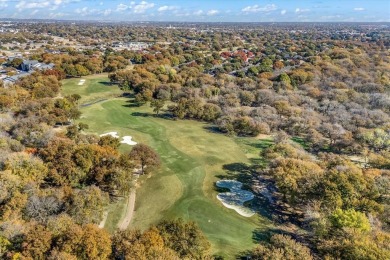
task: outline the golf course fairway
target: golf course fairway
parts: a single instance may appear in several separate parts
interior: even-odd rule
[[[89,125],[88,133],[103,134],[109,132],[116,132],[121,136],[132,136],[134,141],[147,144],[157,151],[161,157],[162,167],[150,176],[143,176],[138,180],[136,194],[135,211],[129,228],[145,229],[154,224],[164,219],[179,218],[195,221],[199,226],[212,244],[212,250],[214,254],[223,256],[227,259],[234,259],[235,254],[254,247],[255,243],[253,238],[255,230],[266,232],[270,225],[269,220],[257,214],[249,218],[239,215],[236,211],[224,207],[217,197],[215,182],[223,178],[227,173],[223,166],[240,163],[249,164],[251,159],[258,157],[259,150],[248,144],[261,141],[245,137],[245,143],[242,138],[233,138],[207,130],[208,124],[189,120],[176,120],[166,119],[154,116],[151,108],[147,104],[140,107],[134,106],[130,98],[118,97],[120,93],[118,87],[109,85],[107,75],[99,75],[82,78],[86,80],[83,85],[78,85],[79,79],[63,80],[63,95],[76,94],[81,94],[80,107],[82,115],[78,121]],[[124,205],[112,205],[105,227],[111,231],[123,213]],[[120,149],[123,153],[131,150],[131,146],[122,143]]]

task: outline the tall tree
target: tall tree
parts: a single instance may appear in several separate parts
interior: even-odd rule
[[[164,106],[165,103],[164,100],[158,99],[153,99],[150,104],[150,105],[153,109],[153,113],[154,112],[158,115],[161,110]]]
[[[144,144],[138,144],[133,147],[133,148],[129,155],[130,159],[134,161],[136,166],[140,168],[141,172],[141,174],[143,174],[151,172],[154,168],[159,167],[161,163],[158,155],[153,149],[148,146]]]

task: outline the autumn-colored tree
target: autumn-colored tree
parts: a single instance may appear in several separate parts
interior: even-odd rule
[[[19,68],[22,63],[23,63],[23,59],[19,58],[14,58],[10,63],[11,66],[15,68]]]
[[[138,144],[133,147],[133,148],[129,155],[129,159],[134,161],[135,165],[140,168],[141,172],[141,174],[149,173],[150,172],[154,169],[160,166],[160,159],[158,155],[153,149],[148,146],[144,144]]]
[[[198,259],[204,259],[208,257],[210,252],[210,244],[197,225],[193,222],[189,222],[185,223],[181,218],[177,220],[169,221],[164,221],[157,225],[157,228],[163,238],[165,245],[177,252],[181,258]]]
[[[9,108],[12,107],[10,106],[14,103],[14,99],[13,101],[12,97],[5,95],[0,95],[0,111],[5,111]]]
[[[270,174],[274,177],[276,181],[276,185],[283,195],[285,199],[292,203],[295,203],[301,199],[307,199],[307,192],[312,191],[317,183],[318,179],[324,173],[320,166],[313,162],[296,159],[289,159],[278,159],[273,162],[270,170]]]
[[[73,194],[70,199],[68,208],[68,212],[72,217],[76,223],[80,224],[95,223],[95,224],[100,223],[103,216],[104,209],[108,204],[108,195],[100,190],[98,187],[93,186],[89,186]]]
[[[119,148],[120,144],[120,140],[119,139],[109,135],[104,136],[100,137],[98,144],[101,146],[108,146],[114,149],[115,149]]]
[[[144,260],[151,259],[156,259],[160,260],[169,259],[177,260],[180,259],[176,253],[171,249],[165,246],[164,241],[157,229],[153,227],[143,233],[137,230],[133,230],[121,231],[116,233],[113,238],[113,255],[115,259],[140,259]]]
[[[102,260],[109,259],[110,255],[112,251],[111,245],[111,241],[109,233],[103,229],[101,229],[97,226],[92,224],[88,224],[83,226],[83,234],[81,240],[81,245],[82,251],[80,257],[80,259]]]
[[[283,68],[284,67],[284,63],[282,61],[278,60],[279,61],[275,61],[273,64],[273,68],[277,70],[279,70]]]
[[[48,252],[51,247],[52,235],[44,226],[38,224],[36,225],[32,225],[27,232],[23,237],[22,248],[21,252],[23,256],[32,258],[33,259],[45,259]]]
[[[277,234],[272,236],[269,244],[263,243],[254,249],[251,253],[251,259],[258,260],[275,260],[294,260],[296,259],[309,260],[313,259],[310,249],[300,243],[297,242],[288,236],[282,235]]]

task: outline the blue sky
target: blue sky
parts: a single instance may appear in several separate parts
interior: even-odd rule
[[[31,18],[54,19],[101,20],[132,21],[192,21],[215,22],[302,22],[319,21],[328,22],[337,21],[352,22],[356,21],[371,22],[390,22],[390,0],[368,0],[364,1],[354,0],[248,0],[195,0],[191,1],[165,0],[149,0],[145,1],[119,0],[0,0],[0,18]]]

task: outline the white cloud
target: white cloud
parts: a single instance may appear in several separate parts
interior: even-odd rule
[[[0,8],[3,8],[8,7],[8,2],[7,4],[8,0],[0,0]]]
[[[255,5],[246,7],[241,10],[243,12],[250,13],[265,12],[269,12],[273,11],[277,9],[277,6],[274,4],[268,4],[264,6]]]
[[[105,9],[107,10],[103,10],[103,15],[105,16],[109,16],[112,12],[112,10],[110,9]]]
[[[217,14],[220,12],[217,10],[209,10],[207,13],[208,16],[212,16]]]
[[[365,9],[366,8],[358,7],[353,9],[355,11],[364,11]]]
[[[131,2],[131,8],[132,8],[134,13],[145,13],[145,11],[149,9],[154,7],[155,5],[154,3],[150,3],[145,1],[143,1],[138,4],[134,3],[136,2]]]
[[[73,2],[78,2],[81,0],[39,0],[29,1],[21,0],[23,1],[19,1],[19,3],[15,5],[15,8],[19,10],[20,11],[26,9],[46,8],[49,8],[49,10],[53,10],[57,9],[62,5]],[[2,2],[7,2],[3,0]]]
[[[128,9],[129,7],[127,5],[120,3],[122,4],[117,5],[117,6],[116,10],[119,11],[124,11]]]
[[[85,7],[81,8],[77,8],[75,11],[75,13],[82,15],[87,15],[89,12],[88,7]]]
[[[286,10],[281,10],[281,15],[284,15],[288,12]]]
[[[25,1],[20,1],[19,3],[15,5],[16,8],[20,10],[25,9],[41,8],[45,8],[50,6],[52,3],[49,1],[33,1],[29,2]]]
[[[193,14],[197,16],[203,15],[204,13],[204,11],[202,10],[198,10],[193,13]]]
[[[309,9],[304,9],[296,8],[295,13],[301,13],[308,12],[311,10]]]
[[[166,6],[162,6],[158,8],[158,12],[162,12],[167,11],[177,10],[179,8],[176,6],[170,6],[164,5]]]

